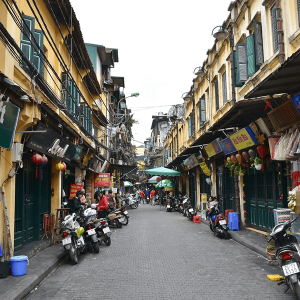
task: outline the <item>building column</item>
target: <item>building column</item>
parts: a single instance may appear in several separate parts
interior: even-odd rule
[[[197,205],[198,210],[200,210],[201,201],[201,197],[200,182],[200,175],[201,173],[200,168],[198,165],[196,168],[196,187],[195,187],[197,191],[196,205]]]

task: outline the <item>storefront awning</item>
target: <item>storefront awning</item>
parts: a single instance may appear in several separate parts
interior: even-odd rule
[[[300,49],[292,55],[278,68],[268,76],[260,83],[250,92],[244,96],[246,99],[270,95],[286,93],[291,94],[300,91]]]

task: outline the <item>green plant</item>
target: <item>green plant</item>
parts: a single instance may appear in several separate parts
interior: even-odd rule
[[[272,251],[276,250],[275,249],[275,246],[272,244],[268,244],[267,246],[267,250]]]
[[[262,158],[256,157],[254,161],[254,164],[259,165],[257,164],[262,164],[262,160],[263,162]]]

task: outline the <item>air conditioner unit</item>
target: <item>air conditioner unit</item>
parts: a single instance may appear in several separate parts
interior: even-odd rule
[[[115,164],[115,159],[114,158],[110,158],[110,162],[111,164]]]

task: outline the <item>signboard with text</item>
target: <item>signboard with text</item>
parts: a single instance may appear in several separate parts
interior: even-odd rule
[[[225,154],[229,154],[236,151],[236,149],[232,142],[231,142],[230,138],[227,138],[219,142],[220,145],[222,149]]]
[[[103,173],[95,175],[94,180],[94,187],[109,187],[110,185],[110,174],[108,173]]]
[[[71,199],[76,196],[76,192],[81,190],[81,188],[85,188],[84,187],[83,183],[82,185],[80,184],[71,184],[70,187],[70,194],[69,199]]]
[[[222,152],[222,148],[220,147],[218,139],[215,140],[206,146],[204,148],[209,158],[210,157],[211,157],[221,152]]]
[[[258,143],[257,139],[256,139],[254,134],[250,127],[247,127],[230,136],[230,140],[237,150],[242,150],[242,149],[250,147]]]

